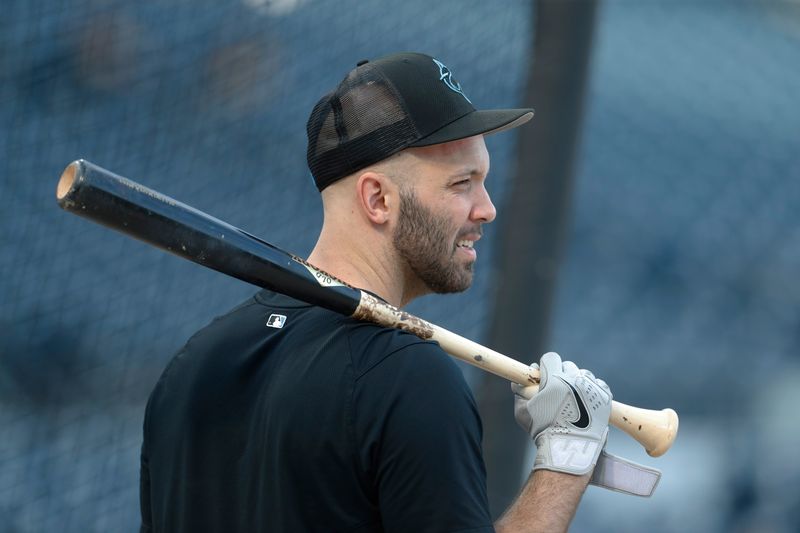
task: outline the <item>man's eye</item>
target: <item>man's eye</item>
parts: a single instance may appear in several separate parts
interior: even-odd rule
[[[471,181],[468,177],[467,179],[460,180],[453,183],[454,186],[462,186],[467,185],[471,183]]]

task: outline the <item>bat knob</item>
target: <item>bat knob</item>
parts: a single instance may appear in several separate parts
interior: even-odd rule
[[[610,423],[628,434],[642,445],[650,456],[655,457],[661,456],[670,448],[676,437],[679,425],[679,419],[677,414],[673,409],[653,410],[643,409],[634,407],[614,401],[612,405],[612,411],[610,419]]]

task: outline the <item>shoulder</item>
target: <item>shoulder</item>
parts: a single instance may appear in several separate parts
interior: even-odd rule
[[[349,319],[343,325],[347,332],[347,338],[354,368],[354,376],[357,380],[365,378],[380,371],[390,369],[394,373],[400,373],[406,376],[418,374],[427,375],[433,374],[437,375],[444,374],[461,377],[461,372],[450,356],[435,342],[422,339],[411,333],[370,323]]]
[[[352,358],[358,362],[354,367],[354,398],[357,411],[387,418],[409,415],[418,422],[423,418],[429,418],[439,424],[443,415],[452,419],[477,418],[477,410],[472,392],[456,362],[435,342],[423,340],[410,333],[370,325],[362,331],[358,331],[350,340],[357,343],[361,349],[351,348]]]

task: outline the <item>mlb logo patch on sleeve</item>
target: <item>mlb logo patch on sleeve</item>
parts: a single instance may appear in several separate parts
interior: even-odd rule
[[[287,318],[285,315],[277,314],[271,314],[267,320],[266,326],[274,328],[279,329],[283,328]]]

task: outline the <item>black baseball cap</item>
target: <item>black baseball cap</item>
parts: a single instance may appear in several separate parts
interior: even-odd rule
[[[439,60],[421,53],[397,53],[373,61],[361,60],[335,90],[322,97],[315,106],[307,123],[308,145],[307,156],[309,168],[320,191],[332,183],[406,148],[444,143],[482,134],[490,134],[519,126],[533,118],[533,108],[515,109],[476,110],[449,68]]]

